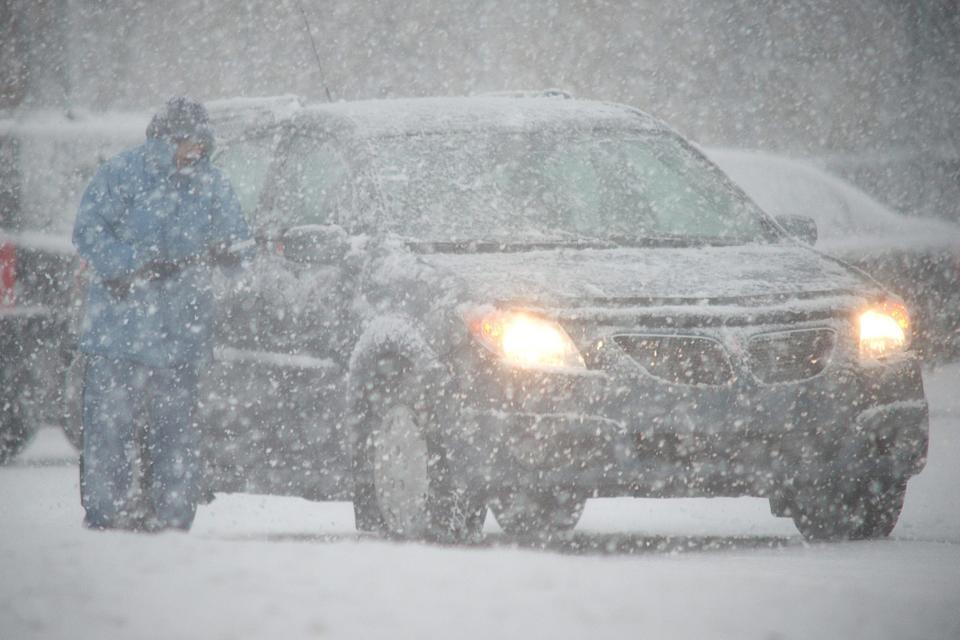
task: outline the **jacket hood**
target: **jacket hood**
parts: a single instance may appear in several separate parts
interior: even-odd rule
[[[157,175],[164,176],[172,174],[176,168],[174,160],[175,147],[168,141],[157,138],[148,138],[144,145],[144,158],[147,170]]]
[[[147,139],[161,139],[174,144],[181,140],[191,139],[202,144],[204,149],[204,155],[208,157],[212,153],[214,146],[214,133],[210,124],[207,110],[201,103],[183,96],[178,96],[170,99],[153,117],[146,130]]]

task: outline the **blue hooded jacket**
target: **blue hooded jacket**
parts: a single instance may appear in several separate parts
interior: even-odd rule
[[[118,297],[103,282],[131,278],[151,260],[176,261],[205,255],[219,244],[233,245],[250,239],[237,196],[227,179],[204,157],[185,170],[177,171],[173,160],[175,148],[169,140],[151,137],[143,144],[104,163],[84,193],[74,226],[73,243],[92,269],[80,347],[86,353],[135,361],[149,366],[168,367],[200,361],[212,355],[213,313],[210,267],[200,264],[186,267],[168,278],[151,280],[134,278],[128,295]]]

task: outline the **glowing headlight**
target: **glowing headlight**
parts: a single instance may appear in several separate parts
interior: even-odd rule
[[[886,356],[904,351],[908,347],[910,336],[910,319],[906,308],[902,304],[895,302],[886,302],[867,309],[861,312],[858,319],[860,352],[862,356],[873,358],[882,358]]]
[[[485,347],[497,355],[506,363],[522,367],[566,367],[585,368],[585,363],[576,346],[560,325],[553,321],[520,311],[494,311],[468,322],[472,333]]]

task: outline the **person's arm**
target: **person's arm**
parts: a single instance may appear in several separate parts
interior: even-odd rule
[[[83,195],[73,230],[73,242],[80,256],[87,261],[103,282],[129,280],[155,257],[156,248],[152,251],[123,240],[117,233],[117,226],[123,218],[127,195],[121,183],[124,171],[113,162],[108,162],[99,169]]]

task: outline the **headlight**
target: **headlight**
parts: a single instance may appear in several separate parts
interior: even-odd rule
[[[910,321],[908,312],[905,306],[897,302],[885,302],[866,309],[861,312],[858,319],[860,352],[861,356],[871,358],[882,358],[892,354],[902,352],[908,347],[910,338]]]
[[[488,349],[508,364],[526,368],[547,367],[570,367],[585,369],[585,362],[572,340],[558,323],[521,311],[493,311],[467,320],[471,333]]]

